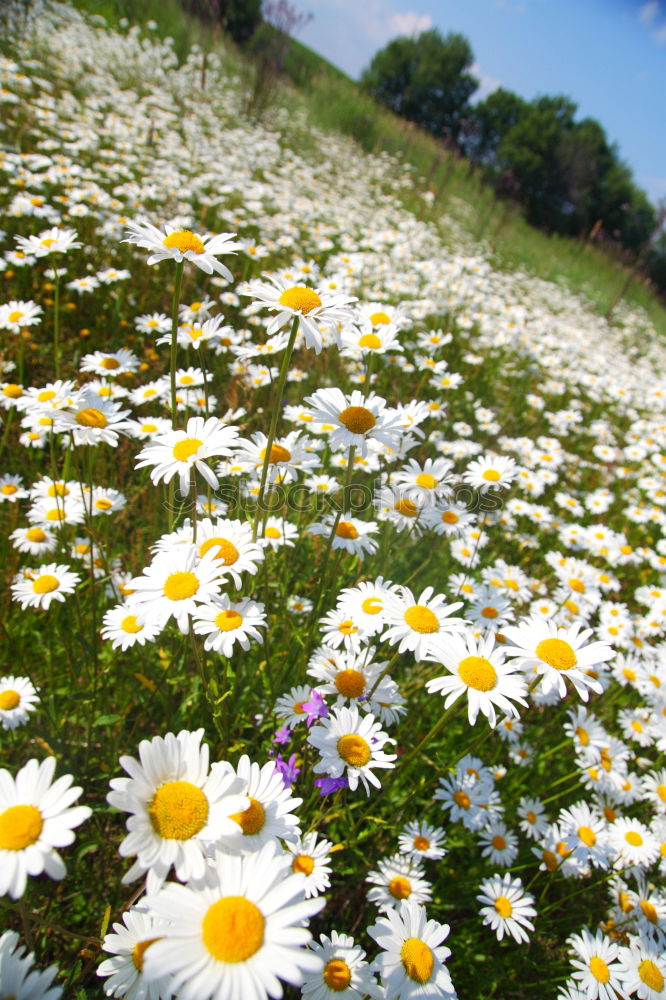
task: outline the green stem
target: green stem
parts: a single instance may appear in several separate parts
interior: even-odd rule
[[[54,270],[54,313],[53,344],[54,354],[55,376],[57,380],[60,376],[60,354],[59,331],[60,320],[59,313],[59,293],[60,279],[57,267],[54,262],[53,266]]]
[[[172,306],[172,318],[171,341],[170,364],[171,410],[172,427],[176,430],[176,415],[177,411],[176,394],[176,373],[177,351],[178,317],[178,311],[182,281],[184,266],[184,259],[176,264],[176,268]]]
[[[274,403],[266,446],[261,476],[259,493],[257,499],[257,505],[253,527],[253,541],[256,541],[260,521],[262,514],[263,503],[271,452],[279,418],[284,387],[299,324],[299,316],[294,316],[289,338],[282,361],[276,388],[276,397]]]

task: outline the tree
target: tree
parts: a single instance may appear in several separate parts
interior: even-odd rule
[[[469,109],[469,99],[478,86],[478,81],[468,72],[474,59],[470,45],[464,36],[452,32],[443,37],[437,29],[430,29],[415,37],[400,37],[393,40],[375,55],[361,78],[362,86],[374,97],[398,115],[411,121],[432,134],[457,140],[463,120]]]
[[[527,102],[514,93],[503,88],[499,88],[482,101],[477,102],[470,112],[465,123],[462,143],[465,154],[478,164],[493,169],[497,163],[497,151],[501,141],[517,123],[527,108]]]
[[[262,21],[262,0],[181,0],[182,6],[189,12],[203,21],[212,24],[218,23],[232,38],[239,45],[246,44]]]

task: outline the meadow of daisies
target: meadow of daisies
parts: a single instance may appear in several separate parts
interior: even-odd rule
[[[122,997],[132,1000],[262,1000],[266,997],[504,1000],[664,1000],[666,987],[666,350],[643,314],[620,310],[611,327],[562,286],[492,269],[486,254],[425,198],[417,215],[405,206],[421,183],[405,165],[318,131],[284,100],[260,126],[247,123],[243,84],[223,56],[192,51],[183,63],[151,28],[109,28],[56,3],[4,8],[6,48],[0,64],[0,350],[2,574],[0,705],[0,997],[15,1000]]]

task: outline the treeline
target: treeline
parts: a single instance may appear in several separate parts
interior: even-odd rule
[[[450,151],[469,160],[499,197],[521,205],[529,223],[548,232],[594,240],[639,266],[661,294],[666,294],[666,237],[661,231],[663,218],[633,179],[631,170],[621,159],[617,147],[609,141],[601,124],[593,118],[576,119],[577,105],[566,96],[543,96],[529,102],[502,87],[481,101],[471,102],[480,84],[471,71],[475,59],[467,38],[455,32],[443,36],[434,28],[414,37],[397,37],[376,53],[361,78],[361,88],[379,103],[439,139]],[[303,73],[304,51],[289,51],[289,37],[308,20],[290,0],[180,0],[183,7],[204,22],[226,32],[256,62],[255,85],[247,109],[258,114],[266,106],[278,76],[286,71],[296,85],[308,86],[313,70],[309,64]]]
[[[576,119],[577,105],[565,96],[544,96],[528,101],[502,87],[475,104],[471,100],[479,85],[471,71],[475,59],[467,38],[454,32],[443,37],[435,28],[414,37],[399,37],[377,52],[362,77],[361,86],[379,102],[436,137],[480,169],[484,180],[493,187],[497,195],[522,204],[528,222],[546,231],[611,243],[638,261],[662,293],[666,293],[666,238],[660,233],[663,217],[635,183],[630,168],[621,161],[617,147],[609,141],[601,124],[593,118]]]

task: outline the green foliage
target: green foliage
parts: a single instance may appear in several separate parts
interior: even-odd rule
[[[404,37],[396,38],[376,54],[362,78],[362,85],[374,98],[397,114],[408,119],[435,136],[456,140],[469,107],[469,100],[479,83],[469,72],[474,57],[468,41],[460,34],[450,33],[443,38],[437,29],[431,29],[414,38]]]

